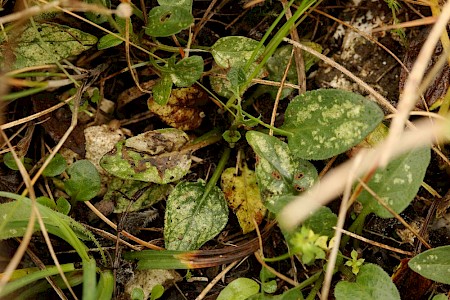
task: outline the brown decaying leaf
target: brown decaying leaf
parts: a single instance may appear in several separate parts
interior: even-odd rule
[[[185,88],[173,89],[171,95],[167,104],[163,106],[160,105],[155,102],[152,97],[148,100],[148,104],[150,111],[156,114],[163,122],[172,127],[182,130],[192,130],[199,127],[203,118],[203,114],[200,106],[206,104],[208,98],[206,93],[199,86],[194,85],[194,86]]]

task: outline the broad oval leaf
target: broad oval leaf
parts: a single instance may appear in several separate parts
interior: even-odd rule
[[[31,25],[28,25],[15,42],[14,53],[16,60],[13,66],[14,69],[18,69],[37,65],[53,63],[62,59],[77,55],[90,48],[97,42],[97,38],[90,34],[71,27],[56,24],[38,23],[34,29]],[[0,62],[5,58],[0,56]],[[4,41],[0,38],[0,44]],[[41,38],[43,43],[39,42]]]
[[[190,86],[196,82],[201,76],[203,72],[204,66],[203,58],[199,56],[193,55],[195,56],[190,56],[181,60],[170,69],[170,77],[175,85],[179,87],[186,87]]]
[[[222,290],[216,300],[244,300],[253,295],[258,293],[260,287],[258,283],[250,278],[241,277],[236,279],[231,282]]]
[[[51,177],[57,176],[64,172],[67,166],[67,162],[66,161],[62,155],[58,153],[56,153],[54,157],[51,160],[42,173],[44,176]]]
[[[350,282],[342,281],[337,284],[334,293],[336,300],[380,300],[378,299],[400,300],[399,292],[388,274],[379,266],[372,264],[366,264],[361,267],[360,271],[356,277],[356,282]]]
[[[450,245],[449,245],[427,250],[419,254],[413,258],[408,262],[408,266],[414,271],[424,277],[438,282],[446,284],[450,284]]]
[[[368,185],[377,195],[397,213],[402,212],[410,203],[414,198],[422,183],[427,168],[430,161],[430,148],[421,148],[409,152],[401,156],[389,163],[386,169],[377,171],[369,182]],[[393,218],[392,214],[388,211],[375,199],[366,191],[363,191],[358,198],[364,206],[368,206],[370,210],[380,217],[385,218]]]
[[[101,182],[99,174],[96,168],[90,161],[86,160],[79,160],[70,166],[67,170],[67,172],[70,178],[64,182],[64,186],[65,190],[70,197],[75,200],[80,201],[87,201],[93,198],[97,195],[100,190],[101,186]]]
[[[281,141],[277,138],[266,134],[254,131],[249,131],[246,135],[246,139],[257,155],[256,174],[262,198],[267,208],[271,211],[276,213],[285,205],[284,201],[276,201],[281,199],[280,196],[294,195],[311,187],[317,178],[317,172],[313,165],[307,161],[293,157],[290,149],[287,144]]]
[[[381,122],[384,115],[382,111],[377,104],[358,94],[342,90],[332,89],[318,89],[320,90],[309,91],[294,98],[287,107],[285,115],[285,121],[282,129],[292,133],[288,138],[292,154],[303,159],[314,160],[326,159],[344,152],[357,144],[361,141]]]
[[[227,36],[219,39],[211,48],[211,52],[213,56],[215,61],[220,67],[225,68],[237,67],[246,64],[251,57],[253,52],[256,48],[259,42],[255,40],[241,36]],[[263,47],[259,49],[258,55],[255,56],[257,58],[263,53],[264,49]]]
[[[168,250],[195,250],[214,237],[224,228],[228,220],[228,209],[225,198],[221,190],[215,186],[206,194],[205,182],[181,182],[175,188],[168,198],[166,208],[164,226],[164,233],[165,245]]]
[[[167,128],[146,132],[118,143],[113,150],[103,156],[100,161],[100,165],[108,172],[113,175],[120,178],[163,184],[176,181],[180,179],[186,175],[190,168],[191,162],[190,155],[192,151],[189,150],[185,151],[181,149],[188,144],[189,140],[187,134],[180,130],[172,128]]]
[[[157,37],[164,37],[172,35],[178,33],[182,30],[187,28],[195,21],[189,9],[184,7],[174,6],[168,6],[165,5],[152,8],[148,16],[148,23],[145,30],[145,33],[150,36]]]
[[[224,170],[221,176],[221,186],[229,207],[233,210],[237,217],[244,234],[253,231],[255,228],[255,222],[259,225],[262,221],[266,212],[266,209],[261,199],[254,171],[250,170],[245,163],[239,168],[239,175],[236,175],[236,168],[228,168]]]

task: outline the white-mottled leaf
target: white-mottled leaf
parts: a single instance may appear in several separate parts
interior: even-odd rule
[[[157,0],[158,4],[162,6],[176,6],[190,8],[192,7],[192,0]]]
[[[199,56],[193,55],[195,56],[190,56],[181,60],[173,66],[174,67],[169,68],[170,72],[170,77],[175,85],[179,87],[185,87],[190,86],[196,82],[201,76],[203,72],[204,66],[203,58]]]
[[[100,161],[100,165],[108,172],[113,175],[120,178],[163,184],[176,181],[185,176],[189,170],[191,164],[190,151],[181,151],[184,146],[186,146],[189,141],[187,134],[177,129],[170,128],[151,131],[146,132],[116,144],[115,149],[104,155]]]
[[[37,23],[35,29],[29,24],[14,43],[14,54],[16,59],[13,68],[16,69],[45,64],[50,64],[69,57],[78,55],[90,48],[97,42],[97,38],[90,34],[71,27],[55,24],[41,24]],[[5,41],[0,37],[0,44]],[[0,61],[3,61],[4,57],[0,56]],[[40,41],[39,36],[40,36],[43,42]]]
[[[164,227],[164,233],[165,245],[168,250],[195,250],[201,247],[205,243],[220,233],[225,226],[228,220],[228,209],[225,198],[221,190],[217,187],[212,188],[210,192],[205,194],[205,182],[181,182],[175,188],[168,198],[166,207]]]
[[[400,213],[407,207],[414,198],[418,191],[425,175],[426,170],[430,161],[430,148],[421,148],[409,152],[403,155],[389,163],[386,169],[377,171],[367,185],[396,212]],[[371,208],[369,209],[380,217],[387,218],[394,217],[366,191],[363,191],[358,198],[363,205]]]
[[[227,36],[219,39],[211,48],[211,52],[213,56],[215,61],[220,67],[224,68],[228,68],[240,66],[244,65],[251,57],[253,52],[256,48],[259,42],[255,40],[241,36]],[[263,52],[265,48],[262,47],[259,51],[255,58],[258,58]]]
[[[372,264],[364,264],[361,268],[356,278],[356,282],[352,282],[342,281],[337,284],[334,293],[336,300],[378,300],[383,299],[396,300],[400,300],[399,292],[388,274],[379,266]]]
[[[285,114],[285,121],[282,129],[292,133],[293,135],[289,137],[289,145],[293,155],[301,158],[317,160],[326,159],[344,152],[357,144],[365,138],[381,121],[383,117],[383,113],[377,104],[358,94],[342,90],[332,89],[318,89],[320,90],[309,91],[294,98],[289,104]]]
[[[171,6],[165,5],[163,6],[158,6],[151,9],[148,16],[148,23],[145,30],[145,33],[150,36],[157,37],[164,37],[172,35],[178,33],[182,30],[188,28],[195,21],[189,9],[183,6]]]
[[[157,82],[153,88],[153,98],[156,103],[160,105],[166,105],[169,100],[171,94],[173,83],[172,84],[172,79],[167,75],[163,75],[161,79]]]
[[[427,250],[419,254],[413,258],[408,262],[408,266],[414,271],[426,278],[433,280],[437,282],[446,284],[450,284],[450,245],[449,245]]]
[[[307,161],[293,157],[287,144],[281,141],[277,138],[266,134],[254,131],[249,131],[246,135],[246,139],[257,155],[256,174],[260,191],[266,206],[272,212],[278,212],[286,203],[275,201],[281,199],[277,196],[294,195],[311,187],[317,178],[317,172],[313,165]]]

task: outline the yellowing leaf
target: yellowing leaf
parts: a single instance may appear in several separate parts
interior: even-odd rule
[[[260,224],[266,212],[266,209],[262,202],[254,171],[250,170],[245,163],[240,169],[240,175],[235,174],[236,168],[228,168],[222,173],[221,180],[221,186],[229,207],[233,210],[237,217],[244,234],[249,232],[255,229],[253,220],[255,220],[257,224]]]

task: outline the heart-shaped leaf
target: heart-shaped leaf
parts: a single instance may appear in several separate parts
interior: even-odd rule
[[[427,168],[430,161],[430,148],[421,148],[409,152],[403,155],[389,163],[386,169],[377,171],[369,182],[368,185],[377,195],[397,213],[402,212],[410,203],[414,198],[422,183]],[[361,203],[380,217],[385,218],[392,218],[392,214],[388,211],[375,199],[366,191],[363,191],[358,198]]]
[[[266,134],[254,131],[248,131],[246,137],[248,142],[257,155],[256,174],[262,198],[267,208],[271,211],[278,212],[281,208],[282,203],[275,200],[282,196],[292,195],[305,190],[312,186],[317,178],[317,172],[312,164],[307,161],[293,157],[290,149],[287,144],[281,141],[277,138]]]
[[[400,300],[399,292],[389,276],[381,267],[373,264],[367,264],[362,266],[356,278],[356,282],[346,282],[342,281],[337,284],[335,290],[335,294],[336,300],[380,300],[378,299]]]
[[[254,171],[250,170],[245,163],[239,168],[239,175],[236,175],[236,168],[229,168],[224,170],[221,176],[221,186],[224,194],[229,206],[236,215],[244,234],[249,232],[255,229],[255,225],[254,220],[258,225],[262,222],[266,209],[261,200],[258,186],[256,180],[256,176]]]
[[[293,155],[301,158],[317,160],[330,158],[347,150],[354,146],[365,138],[381,121],[384,115],[382,111],[377,104],[369,100],[358,94],[342,90],[332,89],[318,89],[320,90],[309,91],[294,98],[287,107],[285,115],[285,121],[282,129],[292,133],[288,140]]]
[[[70,197],[75,200],[80,201],[87,201],[93,198],[97,195],[100,190],[101,186],[101,182],[99,174],[96,168],[90,161],[86,160],[79,160],[70,166],[67,170],[67,174],[71,177],[64,182],[64,186],[65,190]]]
[[[182,151],[182,149],[189,142],[189,138],[183,131],[172,128],[150,131],[146,132],[116,144],[115,149],[104,155],[100,161],[100,165],[108,172],[113,175],[121,178],[163,184],[176,181],[185,176],[189,170],[191,163],[190,155],[192,151]]]
[[[148,23],[145,30],[145,33],[150,36],[157,37],[164,37],[172,35],[178,33],[182,30],[188,28],[195,21],[189,9],[185,7],[181,6],[172,6],[164,5],[152,8],[148,16]]]
[[[179,87],[186,87],[190,86],[196,82],[201,76],[203,72],[204,66],[203,58],[199,56],[190,56],[181,60],[172,67],[169,67],[170,77],[175,85]]]
[[[211,48],[211,52],[213,56],[215,61],[220,67],[224,68],[228,68],[242,66],[250,59],[259,42],[255,40],[241,36],[227,36],[219,39]],[[265,48],[261,48],[256,56],[257,59],[263,52]]]
[[[442,283],[446,284],[450,284],[450,246],[443,246],[427,250],[419,254],[413,258],[408,262],[408,266],[414,271],[426,278]]]
[[[212,188],[207,194],[204,182],[181,182],[175,188],[168,198],[166,208],[164,226],[164,233],[165,245],[168,250],[195,250],[214,237],[224,228],[228,220],[228,209],[225,198],[221,190],[217,187]]]

